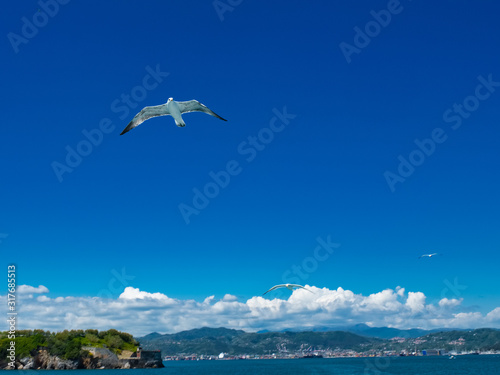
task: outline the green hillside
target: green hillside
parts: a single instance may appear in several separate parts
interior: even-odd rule
[[[479,329],[464,331],[451,331],[434,333],[426,335],[420,338],[427,340],[424,346],[429,347],[442,348],[447,350],[474,351],[500,350],[500,331],[487,328]]]
[[[330,332],[281,332],[249,333],[239,330],[234,330],[223,328],[202,328],[202,329],[180,332],[176,334],[156,335],[140,338],[144,348],[156,348],[161,349],[163,355],[173,355],[183,353],[190,354],[194,353],[201,354],[214,355],[224,352],[232,355],[245,354],[264,354],[277,351],[279,347],[291,351],[303,349],[312,346],[318,349],[336,348],[347,349],[359,349],[371,345],[379,346],[384,341],[379,339],[364,337],[347,332],[340,331]]]
[[[500,331],[494,329],[458,330],[437,332],[423,335],[417,338],[413,337],[407,337],[402,341],[369,337],[344,331],[316,332],[279,332],[247,333],[243,331],[223,328],[202,328],[173,334],[152,334],[139,339],[145,349],[161,349],[163,355],[193,354],[216,355],[222,352],[232,355],[249,354],[255,354],[259,355],[286,349],[289,352],[299,351],[307,348],[322,349],[328,349],[353,350],[358,352],[377,351],[393,351],[398,352],[405,350],[412,352],[416,350],[421,351],[427,349],[439,349],[463,351],[479,351],[500,350]]]
[[[8,332],[0,332],[0,359],[6,358],[11,341],[15,341],[16,355],[16,359],[23,358],[34,354],[39,347],[45,347],[51,355],[54,355],[64,359],[76,359],[84,357],[89,354],[81,348],[84,346],[103,347],[105,346],[109,349],[118,354],[123,350],[127,350],[136,351],[138,343],[130,334],[111,329],[107,331],[89,330],[67,330],[55,333],[41,330],[21,330],[16,332],[16,338],[12,340],[8,338]]]

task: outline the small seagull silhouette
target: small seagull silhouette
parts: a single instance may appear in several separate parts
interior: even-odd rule
[[[292,291],[295,289],[303,289],[309,291],[309,292],[314,294],[314,293],[303,286],[296,284],[280,284],[275,286],[274,286],[264,293],[263,295],[267,294],[269,292],[279,288],[286,288]]]
[[[424,254],[418,257],[419,259],[422,258],[426,257],[430,258],[434,256],[439,255],[439,253],[434,253],[430,254]]]

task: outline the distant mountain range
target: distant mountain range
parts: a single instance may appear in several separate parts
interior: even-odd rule
[[[327,327],[316,327],[314,331],[297,331],[248,333],[241,330],[222,328],[211,328],[207,327],[163,335],[155,332],[137,339],[144,349],[160,349],[164,355],[195,354],[216,355],[222,352],[232,355],[247,354],[265,354],[282,350],[295,351],[312,349],[349,350],[364,352],[371,350],[394,350],[398,351],[404,349],[418,350],[434,348],[442,348],[450,350],[500,350],[500,331],[493,329],[459,330],[440,330],[428,331],[415,329],[405,330],[383,327],[375,328],[364,325],[356,325],[342,330],[326,331]],[[406,340],[389,340],[396,337],[401,337]],[[458,345],[456,340],[463,340]]]
[[[361,348],[365,345],[373,344],[381,341],[380,339],[365,337],[342,331],[326,332],[283,332],[249,333],[243,331],[223,328],[204,328],[163,335],[153,333],[137,339],[144,349],[161,349],[163,355],[190,354],[203,354],[214,355],[224,352],[232,355],[243,354],[264,354],[278,350],[285,347],[291,351],[306,349],[311,346],[315,347],[334,348],[339,347],[356,350]]]
[[[416,338],[430,333],[447,331],[458,330],[461,329],[436,329],[432,330],[414,329],[409,329],[405,330],[385,327],[370,327],[364,323],[351,326],[344,326],[326,327],[322,326],[312,327],[307,327],[290,330],[284,330],[280,332],[298,332],[305,331],[318,332],[341,331],[350,332],[358,335],[386,339],[390,339],[395,337]],[[259,331],[260,333],[269,332],[265,330],[263,331]]]

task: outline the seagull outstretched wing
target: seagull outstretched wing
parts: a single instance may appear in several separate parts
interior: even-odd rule
[[[119,135],[122,135],[141,124],[145,121],[153,117],[169,115],[170,114],[165,103],[162,105],[145,107],[133,118],[127,126]]]
[[[303,286],[298,284],[280,284],[275,286],[274,286],[264,293],[263,295],[267,294],[269,292],[279,288],[286,288],[293,291],[294,288],[297,288],[304,289],[313,294],[315,294],[314,293]]]
[[[181,112],[182,113],[194,112],[197,111],[206,113],[222,120],[227,121],[227,120],[218,115],[207,107],[201,103],[195,100],[191,100],[189,101],[181,102],[177,102],[178,105]]]
[[[276,289],[286,287],[284,284],[281,284],[274,286],[264,293],[262,294],[264,295],[271,291],[275,290]]]

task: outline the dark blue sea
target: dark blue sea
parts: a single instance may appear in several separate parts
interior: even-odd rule
[[[210,361],[164,361],[165,369],[110,370],[82,370],[88,375],[114,375],[118,374],[139,375],[163,375],[216,374],[253,375],[270,374],[285,375],[304,374],[367,375],[374,374],[381,375],[385,374],[424,375],[495,375],[500,374],[500,355],[469,355],[465,356],[457,356],[454,360],[447,357],[398,357],[364,358],[302,359],[278,360],[236,360],[228,361],[224,360]],[[73,375],[75,370],[68,371],[58,371],[53,375],[59,375],[64,372],[69,372]]]

